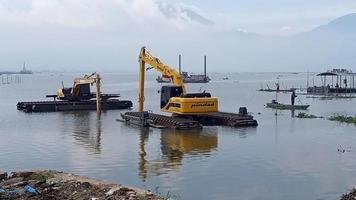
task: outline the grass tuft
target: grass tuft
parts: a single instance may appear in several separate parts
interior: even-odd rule
[[[352,116],[340,115],[337,115],[330,117],[329,120],[334,121],[342,122],[343,123],[356,124],[356,116]]]

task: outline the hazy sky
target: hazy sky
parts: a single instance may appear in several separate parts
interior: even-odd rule
[[[119,0],[0,0],[0,19],[2,23],[10,22],[27,23],[34,25],[65,25],[80,28],[97,26],[98,30],[107,26],[112,26],[123,21],[128,22],[147,21],[151,24],[161,24],[166,26],[165,22],[167,17],[158,12],[159,3],[163,2],[179,9],[179,7],[185,7],[194,11],[213,22],[216,27],[220,28],[244,30],[244,31],[275,35],[286,35],[308,30],[327,22],[333,19],[356,11],[356,0],[267,0],[218,0]],[[177,28],[181,28],[182,25],[171,19],[170,23]]]
[[[251,0],[247,1],[242,0],[137,0],[0,0],[0,40],[1,44],[0,49],[0,70],[20,65],[25,60],[39,69],[47,68],[51,69],[51,65],[65,69],[72,69],[71,66],[91,66],[95,68],[100,63],[105,66],[111,66],[117,64],[112,62],[114,53],[120,59],[131,59],[135,57],[141,44],[151,44],[159,49],[168,40],[174,40],[174,38],[196,38],[200,35],[240,30],[239,31],[276,36],[288,36],[310,30],[333,19],[356,11],[356,0]],[[128,56],[119,57],[125,49],[135,52]],[[90,49],[97,49],[89,53]],[[99,63],[98,59],[102,59]]]

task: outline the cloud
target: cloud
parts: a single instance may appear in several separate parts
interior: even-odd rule
[[[292,27],[290,26],[284,26],[280,29],[283,31],[291,31],[292,29]]]
[[[43,27],[50,25],[81,29],[110,30],[119,29],[129,31],[139,31],[162,32],[186,31],[201,25],[212,25],[213,22],[201,14],[192,6],[180,4],[165,3],[155,0],[97,0],[50,0],[28,0],[26,9],[21,8],[20,4],[13,1],[0,0],[0,23],[12,23],[25,24],[31,26],[39,26]]]
[[[53,0],[49,1],[45,0],[33,0],[29,2],[29,9],[17,9],[17,5],[8,3],[10,1],[3,1],[0,5],[1,14],[1,19],[0,19],[2,23],[10,22],[19,23],[23,23],[27,25],[37,25],[50,24],[63,25],[65,26],[82,28],[96,26],[102,23],[102,18],[96,12],[96,6],[100,5],[94,1],[92,3],[94,4],[89,4],[82,0],[71,1],[65,0],[61,1],[57,0]]]

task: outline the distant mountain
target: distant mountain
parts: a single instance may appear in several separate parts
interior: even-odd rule
[[[179,19],[187,21],[196,22],[205,25],[214,25],[213,21],[212,21],[190,8],[182,5],[176,4],[172,4],[165,2],[157,2],[158,7],[162,14],[166,17],[170,19]]]
[[[274,37],[255,34],[236,31],[213,36],[211,36],[206,44],[202,43],[196,46],[209,51],[207,53],[213,56],[211,65],[218,65],[222,62],[226,65],[237,69],[241,71],[254,71],[254,68],[264,71],[276,70],[277,71],[305,71],[309,70],[322,71],[336,67],[351,69],[356,70],[356,58],[355,54],[356,44],[356,14],[351,14],[338,18],[325,25],[316,28],[310,31],[289,37]]]
[[[356,68],[356,58],[354,52],[356,48],[356,14],[350,14],[336,19],[325,25],[316,28],[310,31],[291,38],[289,42],[287,51],[291,60],[309,68],[324,68],[325,70],[332,67],[349,68]]]
[[[325,25],[319,27],[312,31],[315,31],[313,32],[320,31],[325,31],[342,32],[346,32],[344,33],[351,32],[356,32],[356,13],[351,13],[353,14],[349,14],[336,19]]]

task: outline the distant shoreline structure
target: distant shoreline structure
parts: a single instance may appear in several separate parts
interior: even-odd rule
[[[22,70],[18,72],[10,71],[0,71],[0,75],[5,75],[20,74],[33,74],[33,72],[29,70],[26,69],[26,62],[24,62]]]

